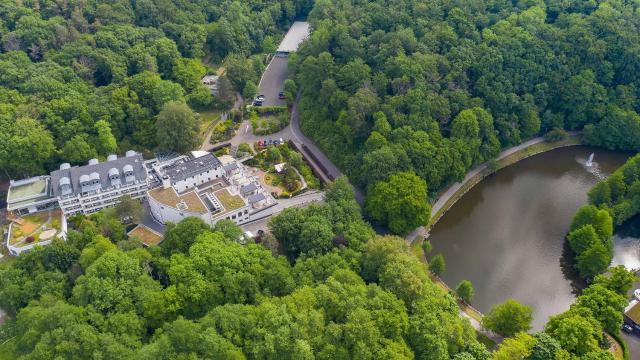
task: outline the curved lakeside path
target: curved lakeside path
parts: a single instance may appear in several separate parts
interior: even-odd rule
[[[460,190],[469,182],[473,180],[483,171],[488,167],[486,162],[468,172],[463,180],[452,184],[447,190],[440,194],[438,198],[432,207],[431,214],[431,218],[437,216],[442,217],[450,207],[456,203],[448,203],[451,198],[457,195]],[[495,160],[499,161],[504,159],[511,155],[537,144],[545,142],[544,137],[536,137],[513,147],[504,150],[497,156]],[[428,237],[429,233],[425,226],[420,226],[405,236],[405,239],[410,243],[419,236]],[[560,147],[578,145],[571,143],[565,143],[541,152],[545,152]],[[567,132],[567,136],[575,136],[579,134],[579,131]],[[430,228],[440,219],[438,218],[430,224]],[[531,155],[539,154],[537,153]]]

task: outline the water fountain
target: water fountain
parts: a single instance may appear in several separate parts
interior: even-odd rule
[[[607,176],[601,172],[599,168],[598,163],[593,161],[594,157],[594,153],[591,153],[588,157],[586,161],[582,160],[577,160],[584,165],[585,170],[592,174],[599,180],[602,180]]]
[[[585,166],[590,167],[594,166],[593,165],[593,163],[594,153],[591,153],[587,160],[585,164]]]

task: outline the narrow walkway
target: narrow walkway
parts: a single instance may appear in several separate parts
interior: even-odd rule
[[[207,151],[214,147],[214,145],[210,144],[211,137],[216,124],[219,122],[227,121],[229,112],[223,112],[220,116],[219,120],[215,124],[211,124],[205,136],[202,144],[200,148],[201,151]],[[244,101],[240,93],[236,92],[236,99],[232,108],[232,110],[238,110]]]
[[[474,178],[488,167],[487,163],[483,163],[467,173],[464,179],[451,185],[447,190],[440,194],[436,202],[433,204],[431,212],[431,217],[436,216],[438,213],[447,203],[463,186]],[[545,141],[544,137],[536,137],[513,147],[503,150],[496,158],[497,162],[507,157],[522,150]],[[417,228],[405,236],[405,239],[410,242],[414,240],[416,237],[428,235],[427,229],[423,226]],[[579,132],[575,131],[573,132],[568,132],[568,136],[576,136]]]
[[[503,337],[491,331],[484,329],[480,322],[479,322],[474,318],[469,315],[460,308],[459,313],[460,316],[468,319],[475,330],[480,333],[492,340],[495,344],[501,344],[504,339]]]

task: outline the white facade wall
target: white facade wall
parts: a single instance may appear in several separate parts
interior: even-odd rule
[[[223,167],[219,167],[190,177],[184,180],[177,181],[173,185],[177,193],[181,193],[189,189],[192,189],[208,181],[210,181],[223,176],[224,172]]]
[[[251,210],[249,206],[245,204],[245,206],[230,212],[222,214],[217,216],[213,214],[212,225],[221,220],[226,219],[234,221],[237,225],[243,224],[249,221],[250,217]]]
[[[59,198],[59,205],[65,215],[72,215],[77,213],[90,214],[101,210],[108,207],[114,206],[122,195],[129,194],[132,198],[137,199],[145,197],[148,186],[145,180],[144,182],[136,182],[107,190],[98,191],[92,194],[86,195],[79,194],[74,196]]]

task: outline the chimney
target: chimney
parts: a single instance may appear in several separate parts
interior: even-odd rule
[[[168,189],[171,185],[169,177],[165,175],[165,176],[162,177],[162,185],[163,189]]]

